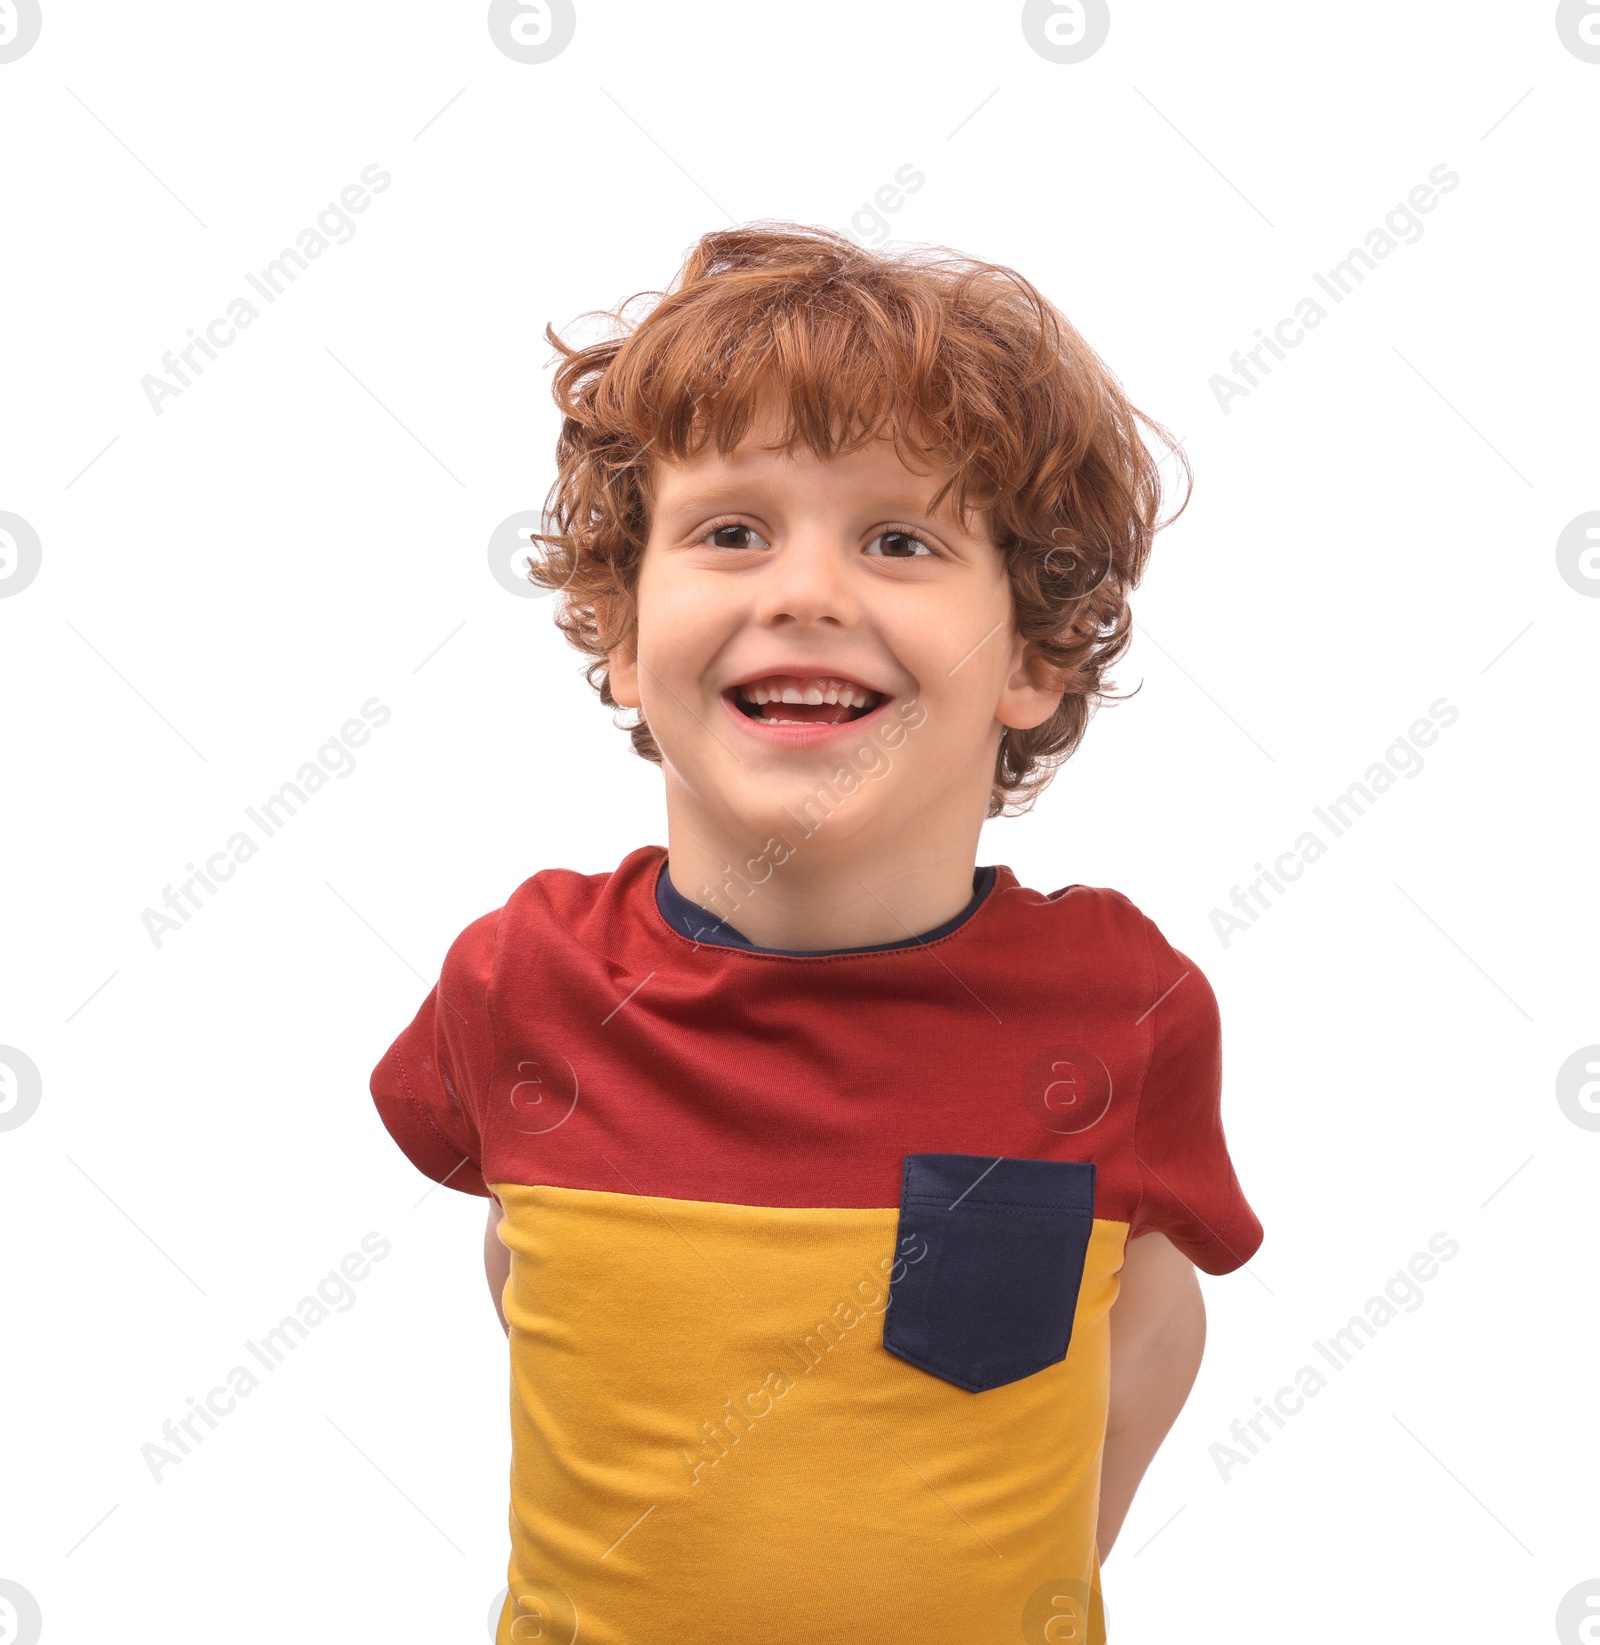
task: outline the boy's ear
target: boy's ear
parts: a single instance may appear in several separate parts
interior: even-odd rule
[[[611,694],[618,706],[637,709],[642,705],[638,688],[638,664],[636,654],[630,642],[632,637],[623,602],[615,596],[599,596],[595,602],[596,619],[601,642],[607,646],[607,678]],[[625,638],[613,638],[621,633]]]
[[[1066,684],[1059,671],[1052,667],[1022,636],[1014,636],[1010,666],[996,710],[996,718],[1010,729],[1033,729],[1050,718],[1060,705]]]

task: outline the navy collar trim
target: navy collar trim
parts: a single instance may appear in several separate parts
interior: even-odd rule
[[[656,904],[665,921],[677,932],[695,943],[738,949],[759,954],[798,957],[876,953],[919,946],[949,936],[974,915],[995,884],[996,869],[993,865],[975,868],[973,879],[973,898],[962,912],[935,928],[920,935],[884,943],[851,948],[826,950],[790,950],[764,947],[755,944],[708,909],[682,895],[671,881],[664,858],[655,883]]]

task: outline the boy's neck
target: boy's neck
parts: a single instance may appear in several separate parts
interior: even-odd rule
[[[958,838],[942,839],[937,830],[920,831],[913,840],[839,842],[826,851],[819,839],[782,838],[775,850],[762,851],[768,841],[724,838],[701,822],[674,818],[669,804],[668,871],[672,885],[682,896],[705,907],[759,947],[798,951],[845,949],[899,941],[930,931],[961,914],[972,900],[978,829]]]

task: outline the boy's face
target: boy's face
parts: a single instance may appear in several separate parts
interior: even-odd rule
[[[687,462],[654,464],[651,530],[638,574],[635,635],[610,654],[611,691],[623,706],[641,707],[663,756],[673,818],[712,831],[721,850],[756,850],[778,833],[820,855],[852,844],[975,839],[986,810],[1001,731],[1043,723],[1060,701],[1015,634],[1010,583],[986,521],[927,511],[944,476],[907,468],[884,437],[849,455],[823,460],[803,446],[790,453],[767,450],[775,425],[768,420],[727,456],[710,447]]]

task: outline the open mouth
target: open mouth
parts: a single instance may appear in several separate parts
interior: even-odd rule
[[[796,676],[776,674],[741,683],[724,694],[744,717],[766,724],[800,726],[846,724],[870,714],[886,699],[883,694],[840,676]]]

